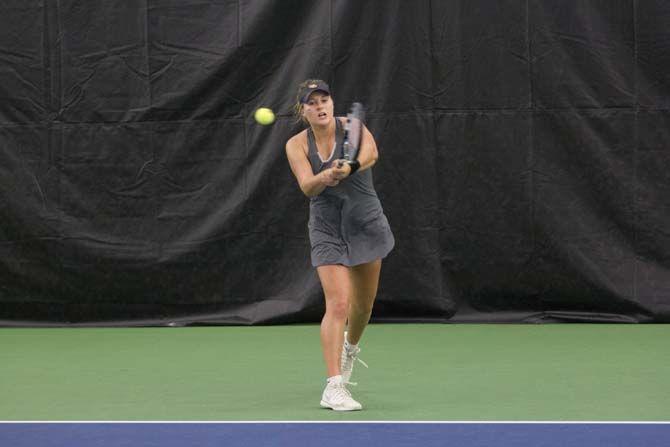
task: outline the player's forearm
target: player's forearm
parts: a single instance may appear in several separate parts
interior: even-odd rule
[[[363,148],[359,153],[356,159],[360,165],[356,171],[362,171],[371,168],[377,162],[378,158],[378,152],[375,146],[368,146]]]
[[[363,156],[358,158],[358,161],[360,164],[358,171],[363,171],[363,170],[371,168],[377,162],[378,158],[379,157],[375,154],[367,154]]]
[[[327,185],[324,172],[323,171],[318,174],[312,176],[300,183],[300,187],[304,194],[309,197],[313,197],[320,194],[328,185]]]
[[[364,130],[365,134],[360,150],[356,159],[360,163],[360,167],[357,169],[360,171],[371,168],[377,162],[379,154],[375,140],[371,133],[366,129]]]

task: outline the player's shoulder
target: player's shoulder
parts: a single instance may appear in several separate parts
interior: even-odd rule
[[[303,151],[307,144],[307,129],[304,129],[287,140],[286,146],[286,150],[289,151],[301,150]]]
[[[288,139],[286,144],[287,148],[290,146],[294,146],[303,144],[306,142],[307,138],[307,129],[305,129],[300,132],[294,135]]]

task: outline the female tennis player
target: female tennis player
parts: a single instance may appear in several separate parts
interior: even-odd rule
[[[310,198],[309,232],[312,264],[316,268],[324,292],[326,308],[320,330],[322,349],[327,371],[327,383],[320,402],[322,407],[340,411],[360,410],[363,406],[352,397],[347,387],[360,349],[358,344],[369,321],[377,292],[382,260],[394,247],[394,238],[374,188],[370,169],[378,160],[378,151],[372,134],[364,127],[357,159],[351,162],[344,160],[343,143],[345,118],[334,117],[334,105],[328,84],[321,80],[307,80],[299,86],[295,108],[297,116],[309,126],[286,142],[286,152],[290,166],[303,193]]]

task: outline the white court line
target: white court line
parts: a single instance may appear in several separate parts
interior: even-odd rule
[[[497,425],[502,424],[511,425],[532,424],[539,425],[543,424],[550,425],[665,425],[670,425],[670,421],[456,421],[395,421],[391,420],[349,421],[297,421],[293,420],[281,421],[213,421],[209,420],[205,421],[172,421],[168,420],[164,421],[89,421],[56,421],[22,420],[20,421],[0,421],[0,425],[5,424],[187,424],[227,424],[231,425],[238,424],[438,424],[447,425],[470,424],[484,424]]]

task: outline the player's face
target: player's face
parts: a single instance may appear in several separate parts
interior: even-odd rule
[[[309,97],[306,103],[303,104],[303,115],[310,125],[315,126],[321,126],[329,124],[331,119],[333,118],[333,113],[334,105],[332,99],[328,94],[318,91],[314,91]]]

